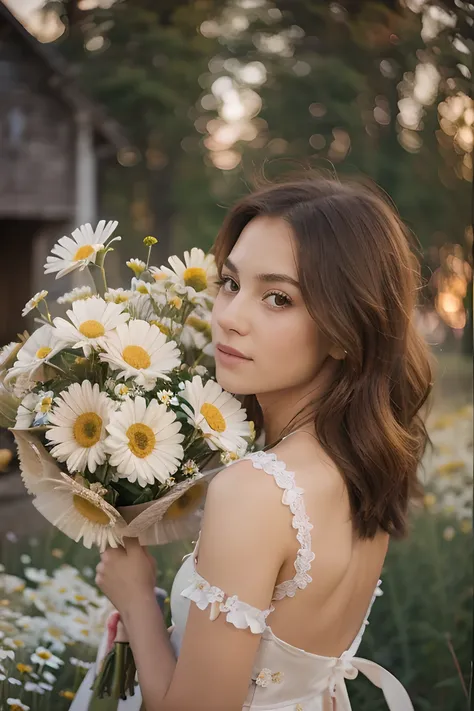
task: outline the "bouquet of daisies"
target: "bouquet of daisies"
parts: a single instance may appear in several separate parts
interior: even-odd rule
[[[120,546],[124,536],[138,536],[142,544],[159,543],[192,536],[198,529],[199,508],[208,481],[221,466],[243,455],[252,441],[253,429],[238,401],[219,386],[205,366],[212,367],[210,312],[217,289],[217,271],[213,257],[196,248],[184,253],[184,261],[175,256],[168,258],[169,266],[154,267],[149,264],[155,237],[144,238],[146,260],[132,259],[126,263],[133,273],[129,288],[108,288],[105,260],[110,251],[117,222],[100,222],[94,231],[89,223],[60,239],[47,260],[44,273],[56,273],[57,279],[74,270],[89,269],[96,287],[77,287],[57,300],[68,307],[64,316],[51,317],[45,290],[38,293],[26,304],[23,315],[35,309],[39,326],[30,336],[26,333],[0,351],[0,413],[6,414],[17,443],[22,477],[37,509],[55,526],[87,547]]]

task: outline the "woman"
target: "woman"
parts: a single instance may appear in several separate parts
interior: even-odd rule
[[[416,471],[428,437],[419,413],[431,390],[431,368],[427,348],[414,328],[413,314],[419,282],[417,261],[410,251],[408,235],[396,213],[377,193],[360,185],[312,179],[267,187],[239,201],[227,217],[214,247],[221,283],[213,313],[213,334],[218,382],[230,392],[245,396],[249,416],[265,431],[267,451],[249,455],[218,474],[209,486],[200,538],[194,552],[177,572],[171,597],[174,630],[171,641],[154,595],[154,572],[146,552],[132,539],[124,550],[106,550],[97,569],[97,583],[118,610],[129,634],[146,711],[238,711],[243,708],[288,711],[349,711],[346,681],[361,672],[382,689],[390,711],[407,711],[413,707],[404,688],[387,670],[355,656],[375,597],[390,538],[406,534],[408,501],[420,494]]]

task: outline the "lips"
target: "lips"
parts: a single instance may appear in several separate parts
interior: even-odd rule
[[[222,344],[218,344],[216,347],[219,351],[227,355],[233,356],[245,360],[252,360],[244,355],[244,354],[237,350],[229,346],[226,346]]]

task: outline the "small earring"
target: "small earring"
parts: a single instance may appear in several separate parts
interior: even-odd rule
[[[344,349],[342,350],[344,350],[344,354],[347,355],[348,351]]]

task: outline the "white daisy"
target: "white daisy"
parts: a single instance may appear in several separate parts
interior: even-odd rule
[[[177,470],[183,457],[181,426],[174,413],[153,399],[148,405],[143,397],[138,396],[134,400],[130,399],[124,402],[120,410],[114,413],[107,428],[110,435],[105,442],[110,455],[110,465],[117,467],[119,478],[125,478],[132,482],[136,482],[143,487],[158,480],[163,483]]]
[[[35,415],[35,408],[40,398],[39,394],[35,393],[28,393],[23,399],[18,408],[15,424],[15,428],[27,429],[32,426]]]
[[[34,664],[38,664],[42,667],[47,666],[54,669],[58,669],[65,662],[56,656],[49,650],[44,647],[39,646],[31,656],[30,659]]]
[[[104,440],[107,435],[106,429],[113,407],[112,403],[105,393],[100,391],[98,383],[93,386],[86,380],[81,383],[74,383],[55,400],[55,404],[49,416],[49,420],[52,426],[45,434],[47,440],[55,445],[51,452],[60,462],[65,461],[70,472],[84,471],[86,467],[93,473],[106,459],[106,453],[104,447]]]
[[[182,330],[182,326],[171,318],[163,317],[158,318],[155,314],[155,317],[150,319],[149,323],[156,325],[164,335],[168,338],[178,338]]]
[[[160,268],[154,267],[149,267],[149,271],[151,274],[157,285],[161,285],[164,289],[165,282],[169,279],[169,275]]]
[[[126,290],[122,288],[118,288],[114,289],[110,288],[105,292],[104,297],[105,301],[114,303],[118,304],[123,303],[129,301],[133,294],[132,290]]]
[[[46,424],[49,420],[49,413],[51,410],[53,405],[54,393],[53,391],[46,391],[42,390],[39,394],[39,398],[34,408],[35,414],[33,425],[38,426]]]
[[[19,351],[23,346],[25,341],[21,341],[19,342],[12,342],[3,347],[0,351],[0,373],[2,373],[12,366],[16,358]]]
[[[53,391],[42,391],[38,393],[29,393],[24,397],[17,410],[15,428],[25,429],[45,425],[48,421],[48,414],[52,407],[54,395]]]
[[[71,237],[63,236],[53,248],[51,255],[47,257],[45,268],[45,274],[57,272],[56,279],[61,277],[76,269],[83,270],[90,262],[95,263],[97,252],[121,237],[116,237],[106,244],[118,225],[118,222],[101,220],[94,231],[90,223],[84,224],[74,230]]]
[[[42,490],[33,500],[33,505],[52,524],[68,536],[77,542],[82,539],[83,545],[87,548],[97,545],[102,552],[107,546],[116,547],[121,544],[125,523],[116,509],[105,501],[99,493],[87,488],[67,475],[62,474],[62,481],[48,480],[44,481],[51,486],[44,486]]]
[[[174,396],[174,393],[170,390],[161,390],[156,393],[156,397],[161,403],[165,405],[169,405]]]
[[[125,312],[123,304],[108,303],[100,297],[95,296],[85,300],[75,301],[72,305],[72,309],[67,311],[70,322],[57,316],[54,320],[54,325],[57,330],[58,337],[63,344],[69,344],[74,348],[83,348],[84,355],[88,356],[94,348],[101,347],[106,336],[119,325],[125,323],[129,318],[129,314]]]
[[[30,707],[28,705],[21,703],[23,702],[19,699],[10,697],[11,698],[7,698],[6,702],[9,706],[9,711],[29,711]]]
[[[166,305],[166,294],[155,292],[154,284],[150,284],[150,293],[142,293],[139,291],[131,291],[132,296],[127,304],[127,308],[132,318],[145,321],[150,322],[158,318],[156,309]]]
[[[24,373],[28,374],[31,380],[34,380],[34,376],[41,367],[61,350],[62,346],[58,340],[56,331],[51,325],[43,325],[34,332],[19,351],[15,362],[5,377],[5,382],[9,382],[14,378]]]
[[[191,381],[187,381],[184,389],[180,394],[188,404],[183,404],[182,408],[188,416],[188,422],[201,431],[210,449],[242,452],[247,448],[247,442],[243,439],[250,436],[250,425],[246,419],[246,413],[237,399],[225,391],[213,380],[209,380],[203,385],[201,377],[196,374]]]
[[[167,374],[180,364],[179,349],[174,341],[167,341],[166,337],[157,326],[148,323],[142,320],[132,320],[127,323],[120,325],[104,339],[102,346],[105,352],[100,354],[100,359],[108,363],[113,370],[119,370],[117,377],[125,379],[134,378],[137,384],[148,390],[153,389],[157,379],[169,380]]]
[[[130,268],[134,273],[136,277],[139,277],[142,272],[146,270],[146,263],[140,259],[134,258],[126,261],[126,266]]]
[[[168,259],[171,269],[162,265],[161,269],[173,283],[181,287],[191,301],[195,300],[197,296],[200,292],[207,292],[207,295],[214,296],[217,292],[217,288],[218,274],[214,256],[209,254],[206,255],[202,249],[193,247],[190,252],[186,251],[184,254],[184,263],[176,256],[172,256]]]
[[[121,399],[125,399],[131,396],[131,392],[129,387],[124,383],[118,383],[114,388],[114,394]]]
[[[147,282],[143,280],[133,277],[131,281],[131,288],[133,292],[137,292],[143,295],[149,296],[151,294],[151,290],[153,285],[151,282]]]
[[[185,348],[195,348],[202,351],[211,341],[212,337],[211,329],[210,312],[203,310],[202,314],[195,312],[188,317],[183,328],[180,341]],[[203,317],[204,313],[208,318]]]
[[[57,303],[60,304],[72,303],[78,300],[82,300],[90,298],[92,295],[92,290],[90,286],[81,286],[73,289],[69,292],[67,292],[57,299]]]
[[[48,291],[44,290],[36,293],[26,304],[22,312],[22,316],[24,317],[38,306],[41,301],[48,295]]]

